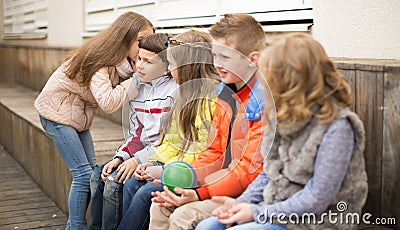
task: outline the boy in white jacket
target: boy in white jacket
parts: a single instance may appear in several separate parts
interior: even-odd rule
[[[164,51],[166,48],[164,44],[168,37],[163,34],[152,34],[139,41],[139,59],[137,63],[138,70],[133,79],[132,84],[135,84],[138,90],[137,97],[129,101],[130,110],[129,115],[130,126],[128,136],[123,144],[116,150],[116,154],[113,160],[94,170],[91,180],[91,198],[92,202],[91,211],[90,229],[116,229],[122,217],[122,198],[123,184],[132,177],[137,165],[147,161],[154,152],[159,140],[162,121],[164,117],[173,105],[174,102],[173,95],[177,86],[172,76],[166,75],[168,63]]]

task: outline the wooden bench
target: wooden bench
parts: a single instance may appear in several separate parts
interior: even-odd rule
[[[380,69],[373,69],[367,65],[358,66],[342,62],[337,65],[349,81],[355,93],[355,104],[353,108],[360,116],[366,125],[367,142],[366,147],[366,162],[370,188],[369,199],[363,211],[371,213],[376,217],[399,217],[395,191],[398,186],[399,154],[398,142],[391,141],[399,135],[389,135],[399,133],[399,119],[398,107],[394,102],[399,99],[400,80],[399,76],[400,68],[396,66],[395,71],[384,72]],[[56,204],[64,213],[68,214],[67,201],[71,178],[70,173],[59,155],[51,140],[46,134],[40,124],[38,114],[32,106],[38,92],[19,85],[0,85],[0,142],[42,189]],[[115,149],[123,142],[122,126],[100,117],[96,116],[91,129],[96,153],[97,163],[101,165],[113,157]],[[386,229],[381,226],[360,226],[361,229]],[[370,96],[369,92],[378,92]],[[376,86],[377,90],[370,90]],[[385,181],[384,178],[392,178]],[[377,97],[379,103],[375,102]]]
[[[64,213],[68,213],[67,201],[72,178],[68,169],[58,153],[51,139],[44,131],[40,123],[38,114],[34,108],[33,104],[38,92],[32,90],[18,85],[0,85],[0,119],[1,123],[0,136],[0,141],[6,149],[17,161],[41,188],[56,204]],[[102,164],[111,159],[115,152],[115,149],[124,141],[122,126],[100,117],[95,116],[91,130],[96,154],[97,164]]]
[[[36,185],[26,172],[22,168],[5,150],[0,144],[0,166],[3,170],[0,176],[0,182],[2,186],[0,188],[0,229],[65,229],[67,219],[65,215],[43,192],[40,187]]]

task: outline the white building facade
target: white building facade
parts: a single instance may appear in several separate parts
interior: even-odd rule
[[[248,13],[255,17],[262,25],[266,32],[308,31],[318,40],[322,43],[331,57],[383,59],[400,59],[400,13],[400,1],[396,0],[379,1],[365,0],[344,1],[322,0],[207,0],[200,1],[194,0],[49,0],[1,0],[0,7],[4,10],[0,11],[0,27],[1,43],[22,44],[38,44],[52,46],[72,47],[80,45],[85,38],[91,36],[108,25],[121,14],[127,11],[134,11],[144,15],[152,21],[158,32],[179,33],[183,31],[188,27],[200,27],[205,29],[217,21],[224,13]]]

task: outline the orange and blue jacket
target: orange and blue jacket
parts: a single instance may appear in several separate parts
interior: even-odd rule
[[[219,93],[217,101],[211,128],[209,133],[207,149],[200,153],[199,158],[190,164],[195,170],[198,181],[197,194],[200,200],[208,199],[213,196],[225,196],[236,197],[240,195],[262,170],[263,158],[260,152],[263,133],[264,120],[262,117],[262,113],[265,103],[262,90],[258,88],[258,80],[254,77],[244,86],[238,91],[234,84],[226,84],[222,83],[216,88],[216,93]]]

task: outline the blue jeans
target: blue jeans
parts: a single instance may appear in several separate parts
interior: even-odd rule
[[[287,228],[281,225],[271,224],[270,223],[262,224],[255,222],[251,222],[243,224],[237,225],[236,225],[228,229],[235,230],[286,230]],[[206,230],[211,229],[215,230],[226,229],[226,225],[219,222],[217,217],[210,217],[202,221],[197,225],[196,230]]]
[[[86,229],[86,213],[90,196],[90,177],[96,164],[95,159],[95,155],[92,137],[89,131],[79,132],[75,129],[69,126],[63,125],[46,119],[40,116],[40,121],[45,131],[52,139],[59,153],[72,175],[72,184],[70,190],[68,201],[69,215],[65,229],[82,230]]]
[[[130,178],[125,184],[123,191],[124,195],[123,200],[123,217],[118,229],[123,230],[128,230],[126,229],[135,230],[149,229],[150,216],[149,212],[151,204],[151,199],[152,197],[151,192],[159,191],[163,190],[162,186],[159,186],[151,182],[140,181],[135,178]]]
[[[115,179],[117,172],[115,171],[107,178],[105,182],[102,181],[101,174],[104,165],[96,168],[93,173],[90,181],[91,195],[90,223],[89,229],[94,230],[116,230],[122,218],[122,210],[123,188],[124,185]]]

